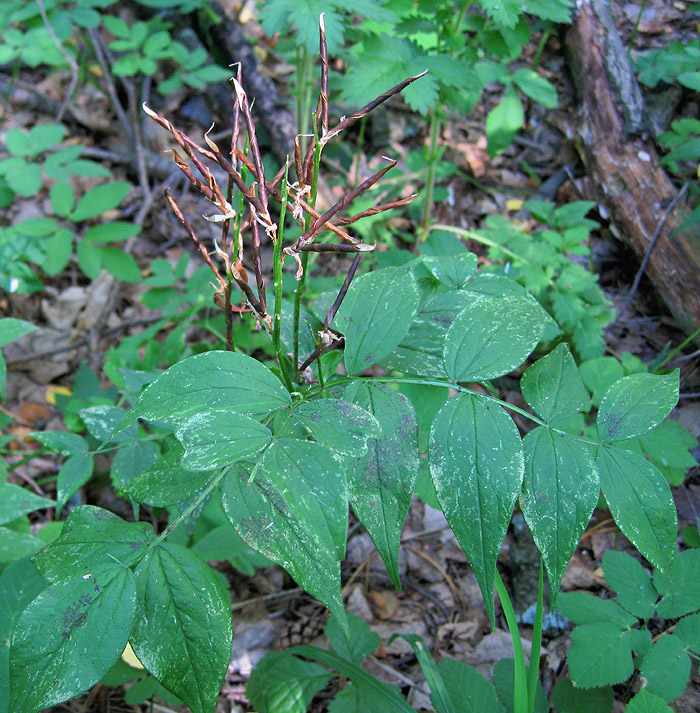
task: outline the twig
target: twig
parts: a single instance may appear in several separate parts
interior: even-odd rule
[[[56,117],[57,122],[61,120],[68,106],[79,79],[79,68],[76,62],[67,52],[57,37],[48,19],[43,0],[36,0],[38,8],[47,31],[56,48],[68,64],[71,72],[71,79],[64,99],[60,107]]]
[[[665,210],[658,223],[643,260],[635,276],[632,286],[624,304],[614,320],[607,329],[609,329],[619,321],[626,311],[635,295],[647,266],[653,250],[660,236],[663,227],[669,215],[685,193],[688,187],[687,181]]]

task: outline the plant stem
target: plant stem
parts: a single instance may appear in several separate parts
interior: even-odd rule
[[[500,574],[496,570],[495,584],[513,643],[514,657],[514,713],[531,713],[528,703],[528,686],[527,673],[523,648],[514,609]]]
[[[431,115],[430,130],[430,141],[428,150],[426,183],[421,223],[421,229],[419,233],[419,242],[424,241],[427,236],[429,223],[433,200],[437,164],[438,160],[437,153],[437,142],[440,130],[441,124],[439,117],[439,110],[436,106]]]
[[[286,355],[283,354],[281,344],[281,316],[283,291],[282,276],[282,250],[284,231],[284,224],[286,213],[288,194],[288,186],[287,173],[289,166],[288,160],[281,186],[281,207],[278,228],[277,238],[274,244],[273,257],[273,262],[275,297],[273,321],[273,344],[280,368],[281,374],[286,387],[291,393],[294,389],[289,374]]]
[[[295,292],[294,310],[293,317],[293,368],[296,373],[299,365],[299,327],[301,303],[304,292],[309,260],[309,253],[305,252],[301,256],[302,273]],[[322,148],[319,139],[318,132],[317,117],[314,113],[313,118],[314,139],[315,140],[312,183],[309,204],[311,207],[315,207],[317,196],[319,167]],[[311,222],[311,215],[307,214],[305,222],[305,231],[309,229]]]
[[[528,712],[532,713],[534,710],[539,673],[539,663],[541,648],[543,617],[544,581],[544,568],[541,558],[540,563],[537,606],[533,628],[531,652],[530,657],[530,664],[528,670],[527,686],[528,692]]]

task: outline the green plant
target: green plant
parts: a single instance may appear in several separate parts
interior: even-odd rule
[[[668,703],[679,696],[685,687],[690,673],[691,659],[700,656],[700,568],[700,550],[695,549],[675,554],[672,568],[663,573],[656,569],[653,577],[631,556],[622,552],[608,551],[603,558],[603,570],[608,586],[617,593],[615,601],[601,599],[586,593],[563,594],[559,599],[559,608],[576,625],[571,636],[573,642],[567,657],[571,679],[576,687],[569,690],[572,696],[579,690],[597,687],[607,691],[608,706],[595,709],[601,713],[608,713],[612,708],[612,685],[627,681],[636,670],[642,678],[643,691]],[[667,708],[656,705],[660,711]]]
[[[177,161],[187,177],[214,205],[222,237],[205,246],[171,195],[167,200],[215,277],[215,303],[223,309],[225,349],[193,354],[156,375],[125,369],[119,401],[86,405],[77,412],[89,435],[49,431],[32,435],[45,447],[67,458],[59,474],[55,500],[34,496],[18,486],[2,482],[0,549],[12,543],[18,557],[33,555],[32,564],[17,564],[3,585],[32,592],[8,607],[14,632],[2,647],[0,685],[10,686],[9,713],[32,713],[82,692],[110,673],[128,642],[153,678],[197,713],[213,711],[232,648],[229,600],[216,574],[197,553],[196,524],[205,506],[217,513],[217,527],[233,528],[247,546],[284,567],[301,586],[327,606],[345,637],[352,631],[342,601],[340,567],[345,551],[349,503],[368,531],[397,587],[400,534],[421,465],[421,435],[427,446],[430,474],[440,504],[477,577],[491,622],[495,615],[493,592],[497,587],[516,648],[520,638],[495,564],[517,500],[541,554],[555,601],[563,572],[602,493],[620,529],[659,571],[672,571],[678,523],[669,485],[652,463],[623,445],[661,424],[678,400],[678,373],[625,375],[610,385],[597,408],[595,431],[587,437],[567,432],[561,425],[589,406],[589,396],[567,345],[563,343],[524,371],[520,387],[529,411],[498,399],[490,382],[522,365],[540,342],[551,317],[523,287],[507,277],[477,271],[475,255],[426,255],[357,276],[361,255],[373,249],[348,232],[349,225],[394,203],[343,217],[339,213],[383,176],[392,163],[346,194],[321,215],[315,207],[321,152],[331,138],[418,78],[406,79],[333,128],[328,121],[328,54],[321,34],[322,88],[310,147],[294,156],[295,182],[289,182],[286,168],[270,181],[265,176],[248,97],[235,80],[233,151],[225,156],[210,138],[203,147],[146,106],[146,112],[170,134],[203,176],[199,179],[185,161]],[[158,534],[147,522],[129,522],[97,506],[73,509],[49,544],[27,532],[29,512],[63,505],[90,476],[92,456],[112,451],[111,480],[140,509],[167,508],[169,521]],[[346,253],[353,258],[338,295],[320,295],[311,308],[324,317],[318,324],[303,305],[311,252]],[[273,363],[233,351],[233,309],[236,293],[271,339]],[[512,700],[518,713],[538,711],[536,665],[528,671],[517,647],[512,677],[500,699]],[[262,230],[274,243],[272,292],[269,296],[259,254]],[[429,417],[395,386],[439,391]],[[294,303],[284,301],[283,260],[288,257],[297,269]],[[231,179],[221,188],[203,160],[218,162]],[[517,413],[535,426],[523,439],[507,411]],[[250,231],[252,275],[245,272],[242,230]],[[299,222],[302,234],[285,244],[287,214]],[[333,668],[361,676],[338,656],[324,655]],[[363,679],[374,693],[398,706],[402,699]],[[407,635],[438,686],[422,643]],[[241,130],[247,132],[249,154],[236,149]],[[385,376],[362,376],[379,363],[387,368]],[[338,241],[321,243],[317,237],[328,230]]]

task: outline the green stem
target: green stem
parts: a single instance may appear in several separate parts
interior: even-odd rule
[[[532,71],[536,71],[539,64],[540,58],[546,44],[553,31],[553,25],[547,24],[544,29],[537,48],[532,61]]]
[[[429,223],[433,200],[437,164],[438,160],[437,153],[437,144],[441,123],[439,117],[439,111],[437,107],[433,110],[431,117],[430,130],[430,141],[428,153],[426,183],[421,223],[421,230],[419,233],[419,242],[424,241],[427,236],[429,229]]]
[[[676,348],[669,352],[666,356],[656,368],[657,371],[659,369],[670,360],[688,344],[700,335],[700,327],[684,340]]]
[[[537,606],[532,637],[532,642],[527,682],[528,696],[528,713],[533,713],[535,709],[535,701],[539,676],[539,663],[541,648],[543,617],[544,583],[544,570],[541,558],[540,561]]]
[[[513,643],[514,659],[514,713],[528,713],[528,688],[527,673],[522,642],[517,624],[516,615],[507,591],[500,574],[496,570],[495,584]]]
[[[278,228],[278,232],[273,251],[273,263],[275,298],[273,320],[273,344],[280,368],[281,374],[286,387],[291,393],[294,389],[289,374],[287,357],[283,353],[281,343],[281,317],[283,290],[282,269],[282,250],[284,231],[284,224],[286,213],[288,193],[288,184],[287,173],[289,165],[288,160],[281,187],[281,196],[282,200]]]

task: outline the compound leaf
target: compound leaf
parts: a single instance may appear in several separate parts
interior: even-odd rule
[[[251,357],[231,351],[211,351],[184,359],[161,374],[147,386],[131,409],[115,430],[113,435],[122,431],[140,418],[150,421],[159,421],[176,426],[202,411],[223,408],[232,409],[249,416],[258,417],[290,404],[291,398],[280,380],[266,367]]]
[[[654,614],[657,595],[648,572],[631,556],[623,552],[608,550],[605,554],[603,560],[603,570],[607,584],[616,592],[616,599],[619,604],[636,617],[643,619],[650,619]]]
[[[640,454],[611,446],[604,446],[597,449],[596,462],[599,470],[602,490],[616,523],[625,536],[634,544],[642,555],[658,568],[663,570],[670,565],[675,548],[677,528],[677,517],[676,510],[668,484],[659,471]]]
[[[449,378],[456,382],[483,381],[507,374],[522,363],[537,345],[544,328],[544,322],[540,309],[527,300],[509,297],[496,298],[483,297],[474,299],[456,318],[448,330],[444,344],[444,365]]]
[[[520,384],[523,396],[535,413],[547,422],[566,417],[585,409],[589,402],[588,393],[583,384],[575,362],[567,344],[560,344],[551,352],[530,366],[522,376]]]
[[[640,667],[640,672],[647,681],[646,687],[648,691],[659,696],[668,702],[680,696],[686,686],[690,674],[691,662],[681,639],[674,635],[665,635],[652,644],[650,651],[645,655]]]
[[[418,290],[411,272],[400,268],[387,268],[363,275],[353,281],[335,319],[335,325],[344,333],[346,341],[344,359],[348,375],[356,375],[381,359],[394,349],[407,334],[419,300]]]
[[[663,596],[657,607],[659,616],[669,619],[678,617],[690,612],[700,609],[700,549],[690,549],[680,553],[676,553],[673,560],[673,565],[668,572],[656,571],[654,575],[654,587]]]
[[[591,515],[598,502],[600,487],[597,469],[588,449],[576,438],[567,434],[554,433],[545,427],[539,427],[528,433],[523,442],[525,453],[525,474],[520,502],[524,516],[546,566],[554,604],[564,570],[586,528]]]
[[[430,436],[430,468],[438,499],[460,545],[466,554],[478,580],[489,616],[493,622],[494,612],[493,590],[497,558],[512,515],[514,504],[520,492],[524,474],[524,460],[522,443],[515,424],[501,408],[471,394],[461,394],[448,400],[438,413],[433,423]]]
[[[199,557],[189,550],[174,544],[165,543],[147,554],[140,562],[135,572],[137,601],[136,616],[130,642],[139,660],[160,683],[187,704],[194,713],[210,713],[214,710],[223,679],[230,661],[232,641],[232,630],[229,597],[219,583],[210,567]]]
[[[127,643],[134,619],[135,591],[134,576],[131,571],[112,562],[112,566],[82,577],[72,577],[48,587],[23,611],[17,623],[10,652],[11,690],[10,713],[34,713],[67,700],[87,690],[101,679],[119,658]]]
[[[572,680],[578,688],[588,688],[616,684],[625,680],[633,673],[634,667],[632,656],[631,641],[626,632],[611,623],[598,623],[594,624],[586,624],[576,627],[571,634],[572,645],[569,649],[567,658]]]
[[[618,380],[610,387],[601,401],[596,421],[598,437],[604,442],[619,441],[641,435],[660,423],[670,412],[678,401],[679,377],[679,369],[667,375],[634,374]]]
[[[350,501],[355,512],[367,530],[385,564],[395,586],[400,589],[398,559],[401,530],[409,508],[414,487],[420,469],[420,458],[418,444],[418,427],[414,408],[408,398],[397,391],[382,385],[365,383],[351,385],[345,392],[345,396],[373,415],[380,425],[382,433],[381,437],[369,439],[367,453],[353,460],[353,467],[348,469]]]

